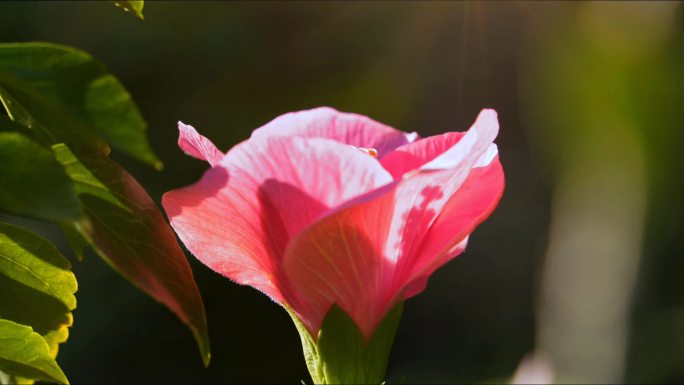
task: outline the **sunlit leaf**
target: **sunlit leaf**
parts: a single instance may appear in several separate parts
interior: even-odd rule
[[[57,383],[68,384],[68,380],[53,358],[50,354],[46,341],[29,327],[4,319],[0,319],[0,370],[14,376],[39,379]]]
[[[69,310],[73,310],[76,305],[76,299],[74,295],[77,285],[73,274],[70,270],[71,266],[68,260],[47,240],[31,232],[10,224],[0,223],[0,274],[28,288],[59,301]],[[6,312],[5,308],[0,307],[1,314],[5,317]]]
[[[165,221],[157,206],[133,177],[108,157],[87,149],[79,149],[72,152],[67,146],[61,144],[53,147],[57,158],[66,168],[67,172],[75,182],[75,188],[84,208],[84,219],[75,223],[76,229],[94,246],[97,253],[118,272],[151,296],[164,304],[189,326],[199,345],[203,360],[207,365],[210,357],[206,321],[203,304],[190,267],[170,227]]]
[[[33,42],[29,43],[0,43],[0,98],[14,121],[29,125],[24,120],[29,116],[44,127],[55,140],[50,144],[60,143],[87,145],[107,154],[107,142],[112,147],[158,168],[162,166],[150,148],[146,136],[147,125],[127,90],[106,68],[87,53],[70,47],[50,43]]]
[[[114,4],[128,12],[130,12],[142,20],[144,19],[143,13],[142,13],[144,5],[144,0],[114,0]]]
[[[35,234],[15,226],[0,222],[0,317],[5,320],[29,326],[29,331],[39,333],[47,354],[53,358],[57,355],[58,345],[68,339],[68,329],[73,320],[71,313],[76,306],[76,299],[74,295],[77,289],[77,282],[70,268],[70,264],[50,242]],[[56,378],[47,378],[41,374],[16,368],[11,364],[4,365],[6,360],[11,360],[12,356],[0,353],[0,370],[13,376],[56,381]],[[0,352],[4,348],[0,341]],[[17,357],[16,362],[23,362]]]
[[[62,220],[74,220],[80,216],[80,205],[72,186],[72,182],[66,174],[63,166],[55,159],[51,150],[30,137],[31,133],[21,126],[0,115],[0,210],[10,213],[55,221]]]

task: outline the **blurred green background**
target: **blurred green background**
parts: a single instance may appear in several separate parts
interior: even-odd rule
[[[185,155],[176,147],[178,119],[193,125],[225,151],[248,136],[252,130],[282,113],[324,105],[363,114],[405,131],[417,131],[424,136],[468,128],[482,107],[497,109],[502,129],[497,141],[508,184],[498,210],[472,235],[467,252],[434,274],[425,293],[408,301],[390,362],[387,383],[507,382],[515,371],[522,383],[552,370],[556,382],[684,382],[684,198],[684,170],[680,156],[684,135],[684,7],[675,2],[533,2],[146,2],[144,22],[114,7],[111,2],[0,2],[0,41],[51,41],[85,49],[106,65],[130,91],[150,125],[150,142],[166,166],[161,173],[114,152],[113,156],[135,176],[157,202],[163,192],[195,182],[208,166]],[[286,312],[252,288],[237,286],[190,258],[206,306],[213,352],[212,366],[204,370],[191,334],[170,312],[129,285],[91,253],[74,267],[80,285],[70,340],[62,346],[58,360],[72,383],[295,383],[309,381],[297,333]],[[56,227],[19,218],[9,218],[38,230],[69,252]]]

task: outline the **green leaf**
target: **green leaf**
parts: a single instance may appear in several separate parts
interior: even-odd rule
[[[385,317],[376,329],[369,340],[365,341],[361,332],[352,319],[336,305],[331,308],[324,320],[316,342],[293,312],[288,310],[296,325],[302,341],[306,363],[315,384],[383,384],[389,357],[396,332],[400,321],[404,303],[398,303]]]
[[[0,209],[9,213],[54,221],[65,220],[74,220],[80,218],[80,204],[73,188],[72,183],[61,164],[55,159],[52,151],[32,138],[30,132],[19,124],[15,123],[0,115]]]
[[[31,326],[48,340],[52,352],[56,357],[58,344],[65,341],[68,336],[68,327],[72,325],[73,320],[71,312],[76,306],[75,293],[77,289],[76,279],[70,270],[71,265],[51,243],[38,235],[18,227],[0,222],[0,317]]]
[[[1,85],[0,88],[0,100],[11,121],[19,123],[34,135],[37,140],[46,145],[51,145],[56,142],[56,138],[43,126],[30,115],[17,100],[12,97]],[[108,147],[103,144],[103,148],[109,151]]]
[[[88,240],[81,234],[73,223],[67,222],[63,222],[59,224],[74,254],[79,261],[83,261],[85,248],[88,244]]]
[[[28,118],[41,123],[53,138],[52,144],[61,143],[87,145],[108,154],[108,148],[104,140],[115,148],[157,168],[161,168],[161,164],[150,148],[146,136],[147,125],[126,89],[106,68],[86,52],[70,47],[50,43],[34,42],[30,43],[0,43],[0,98],[12,119],[31,127],[36,127],[23,120]]]
[[[31,327],[23,325],[4,319],[0,319],[0,370],[15,376],[37,379],[64,384],[68,384],[68,380],[51,355],[46,341],[38,334],[33,331]]]
[[[55,299],[62,303],[69,310],[73,310],[77,304],[74,294],[77,288],[77,284],[73,274],[70,270],[71,266],[68,260],[47,240],[33,233],[16,226],[0,222],[0,273],[15,282],[42,294]],[[0,307],[1,315],[6,318],[5,308]]]
[[[86,154],[85,159],[96,159],[100,160],[107,165],[103,169],[97,170],[92,170],[85,164],[64,144],[58,144],[53,146],[53,150],[57,160],[65,169],[75,188],[81,202],[84,197],[93,197],[110,203],[128,214],[133,212],[126,203],[122,202],[121,197],[124,201],[129,197],[123,193],[120,197],[107,185],[110,184],[114,185],[119,182],[120,174],[125,173],[116,163],[103,156],[99,156],[95,152],[84,149],[80,152]],[[133,206],[136,202],[130,202]]]
[[[76,299],[74,295],[77,289],[76,279],[70,270],[71,265],[51,243],[38,235],[10,224],[0,223],[0,318],[28,326],[40,334],[47,353],[53,358],[57,355],[58,345],[68,339],[68,327],[72,325],[73,319],[71,313],[76,306]],[[13,365],[3,366],[4,361],[0,358],[0,370],[15,376],[47,380],[39,374],[18,370]],[[5,361],[11,356],[1,355]]]
[[[143,11],[144,4],[144,0],[114,0],[115,5],[125,10],[125,11],[130,12],[142,20],[144,20]]]
[[[58,160],[63,164],[75,183],[75,188],[84,208],[84,218],[73,225],[95,247],[95,251],[111,266],[135,285],[165,305],[187,324],[198,342],[203,361],[208,364],[210,358],[209,343],[204,307],[189,264],[173,232],[152,200],[134,178],[109,158],[95,151],[84,148],[72,151],[66,145],[60,144],[53,147]]]

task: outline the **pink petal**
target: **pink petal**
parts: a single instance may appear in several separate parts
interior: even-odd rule
[[[391,173],[394,178],[399,178],[408,172],[419,168],[425,165],[425,168],[430,167],[437,169],[442,168],[450,168],[451,166],[438,163],[436,159],[439,155],[442,162],[450,158],[452,162],[455,156],[465,153],[459,148],[453,148],[451,155],[445,153],[456,145],[464,136],[466,132],[451,132],[423,139],[400,146],[380,160],[384,168]],[[495,110],[486,110],[482,111],[478,117],[476,124],[483,127],[488,127],[494,130],[498,130],[498,124]],[[476,166],[486,166],[497,153],[496,146],[490,145],[487,150],[486,155],[481,156]],[[427,166],[428,162],[431,162],[432,166]]]
[[[417,133],[408,134],[358,114],[340,112],[330,107],[321,107],[313,109],[297,112],[288,113],[280,116],[253,132],[252,138],[259,138],[279,136],[300,136],[312,138],[326,138],[358,147],[367,148],[375,148],[378,152],[378,158],[382,158],[387,153],[397,147],[411,142],[416,139]]]
[[[425,228],[431,227],[430,232],[425,240],[411,244],[421,248],[420,252],[413,251],[408,253],[417,256],[409,264],[413,265],[410,273],[398,274],[398,281],[415,281],[406,294],[407,298],[418,293],[424,289],[428,277],[439,267],[462,252],[465,248],[468,234],[494,210],[503,192],[504,182],[503,171],[497,158],[494,163],[497,152],[496,145],[490,144],[482,155],[478,158],[466,180],[449,199],[448,203],[443,207],[439,216],[431,225],[427,222],[431,216],[425,218]],[[455,146],[466,134],[455,132],[427,138],[399,147],[381,160],[382,165],[397,179],[406,173],[419,168],[425,170],[451,167],[468,152],[460,150]],[[479,128],[479,135],[495,135],[499,127],[494,110],[482,110],[474,126]],[[476,137],[467,132],[471,141]],[[412,219],[420,225],[420,221]]]
[[[179,138],[178,143],[179,147],[189,155],[201,160],[205,160],[209,162],[212,167],[219,163],[224,154],[216,148],[212,142],[203,136],[200,135],[194,128],[179,121],[178,123],[179,133]]]
[[[474,159],[473,165],[480,163],[479,166],[485,165],[491,161],[496,152],[492,152],[493,141],[497,136],[499,128],[498,120],[496,111],[489,109],[484,109],[479,114],[474,124],[458,142],[453,146],[421,167],[422,170],[430,170],[451,169],[459,167],[463,164],[469,163]],[[486,163],[481,165],[481,157],[487,159]]]
[[[291,241],[286,252],[283,267],[293,285],[293,289],[301,295],[300,309],[295,309],[314,336],[330,306],[335,303],[352,317],[367,339],[379,322],[409,284],[415,283],[418,276],[412,275],[414,264],[422,257],[421,248],[431,226],[451,197],[455,195],[475,165],[491,160],[493,141],[498,131],[495,111],[484,110],[470,130],[457,141],[453,136],[443,136],[434,140],[449,140],[456,144],[450,146],[430,146],[415,144],[419,148],[438,148],[444,151],[440,155],[430,154],[419,168],[407,173],[393,183],[359,198],[328,215],[312,225]],[[439,258],[440,254],[426,257]]]
[[[386,292],[385,277],[392,272],[393,266],[383,255],[383,247],[385,243],[393,209],[392,193],[397,185],[393,183],[357,199],[355,204],[326,216],[306,229],[289,243],[283,262],[283,269],[292,285],[292,291],[298,293],[298,301],[292,301],[292,307],[315,340],[324,317],[332,305],[336,304],[351,316],[367,340],[391,304]]]
[[[395,196],[396,203],[398,210],[395,210],[386,252],[387,257],[397,262],[392,285],[398,290],[407,284],[408,273],[412,270],[426,235],[435,220],[447,203],[459,190],[475,166],[491,159],[493,148],[496,152],[496,146],[492,143],[498,132],[498,122],[494,110],[482,110],[472,127],[452,146],[436,157],[426,156],[430,160],[418,169],[404,174]],[[433,140],[451,140],[442,136]],[[440,146],[424,146],[427,147],[440,148]]]
[[[428,280],[431,274],[450,259],[446,259],[443,263],[435,264],[435,267],[431,269],[425,269],[425,271],[412,280],[406,287],[404,294],[404,299],[407,299],[416,295],[424,291],[427,286]],[[465,250],[468,242],[468,238],[467,235],[464,239],[449,250],[448,254],[454,258]]]
[[[444,134],[418,140],[414,142],[400,146],[380,160],[383,166],[394,178],[398,178],[407,172],[411,171],[418,168],[446,151],[457,143],[465,134],[465,132],[450,132]]]
[[[464,183],[449,200],[433,223],[423,242],[420,250],[414,260],[412,268],[405,280],[414,283],[404,296],[408,298],[421,292],[424,288],[428,277],[441,266],[454,258],[464,250],[467,243],[468,235],[493,212],[503,194],[504,188],[504,175],[502,167],[497,157],[487,167],[478,167],[473,169]]]
[[[275,137],[261,140],[252,139],[235,147],[196,184],[164,194],[163,204],[172,225],[187,248],[201,261],[214,270],[242,284],[249,284],[261,290],[279,303],[297,301],[296,295],[288,291],[288,282],[281,276],[280,262],[285,246],[291,238],[332,207],[390,182],[391,178],[375,159],[349,146],[325,139],[293,137]]]
[[[242,195],[236,189],[236,181],[225,168],[218,166],[207,171],[198,183],[179,189],[168,192],[162,196],[162,204],[173,228],[188,250],[197,258],[211,269],[241,284],[248,284],[260,290],[279,303],[283,302],[282,294],[270,275],[273,268],[270,256],[277,248],[278,244],[270,240],[271,235],[266,223],[262,223],[258,205],[249,193]]]

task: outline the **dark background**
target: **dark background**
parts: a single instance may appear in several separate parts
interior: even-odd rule
[[[388,370],[388,383],[508,382],[523,357],[535,349],[547,349],[557,366],[559,379],[641,382],[684,382],[684,323],[682,219],[682,164],[679,157],[683,126],[684,51],[682,7],[679,3],[427,2],[146,2],[143,22],[105,2],[0,2],[0,41],[47,41],[71,45],[89,52],[108,67],[130,91],[147,120],[151,145],[166,166],[161,173],[119,154],[111,155],[134,175],[158,203],[162,193],[197,181],[207,165],[184,155],[176,146],[178,119],[193,125],[224,151],[249,136],[249,132],[282,113],[324,105],[363,114],[400,129],[427,135],[467,129],[481,108],[496,108],[502,129],[497,141],[506,175],[506,192],[496,212],[472,235],[467,252],[434,274],[425,292],[407,302]],[[82,263],[73,262],[80,289],[70,339],[62,346],[58,361],[72,383],[291,383],[309,380],[296,331],[286,312],[254,289],[235,285],[189,257],[206,306],[213,354],[211,367],[204,369],[190,333],[168,310],[142,294],[108,268],[91,252]],[[583,377],[562,364],[593,355],[592,341],[580,344],[596,315],[612,314],[612,303],[629,305],[614,324],[626,326],[625,345],[615,348],[622,366],[604,377]],[[542,316],[540,296],[546,286],[560,285],[560,292],[572,293],[580,286],[592,289],[571,299],[588,305],[623,277],[627,283],[592,312],[552,296],[549,300],[578,326],[579,353],[555,353],[551,337],[539,337],[540,323],[555,322]],[[576,274],[567,286],[556,276],[545,280],[545,258],[554,252],[550,239],[566,244],[566,254],[596,252],[596,259],[577,258]],[[578,210],[596,215],[588,222],[588,235],[550,237],[565,215]],[[14,218],[43,232],[69,254],[55,227]],[[603,207],[602,199],[616,207],[604,213],[586,207]],[[597,166],[574,170],[589,158]],[[613,189],[619,192],[605,198],[600,192]],[[610,231],[603,236],[591,226]],[[596,365],[605,368],[598,353]]]

